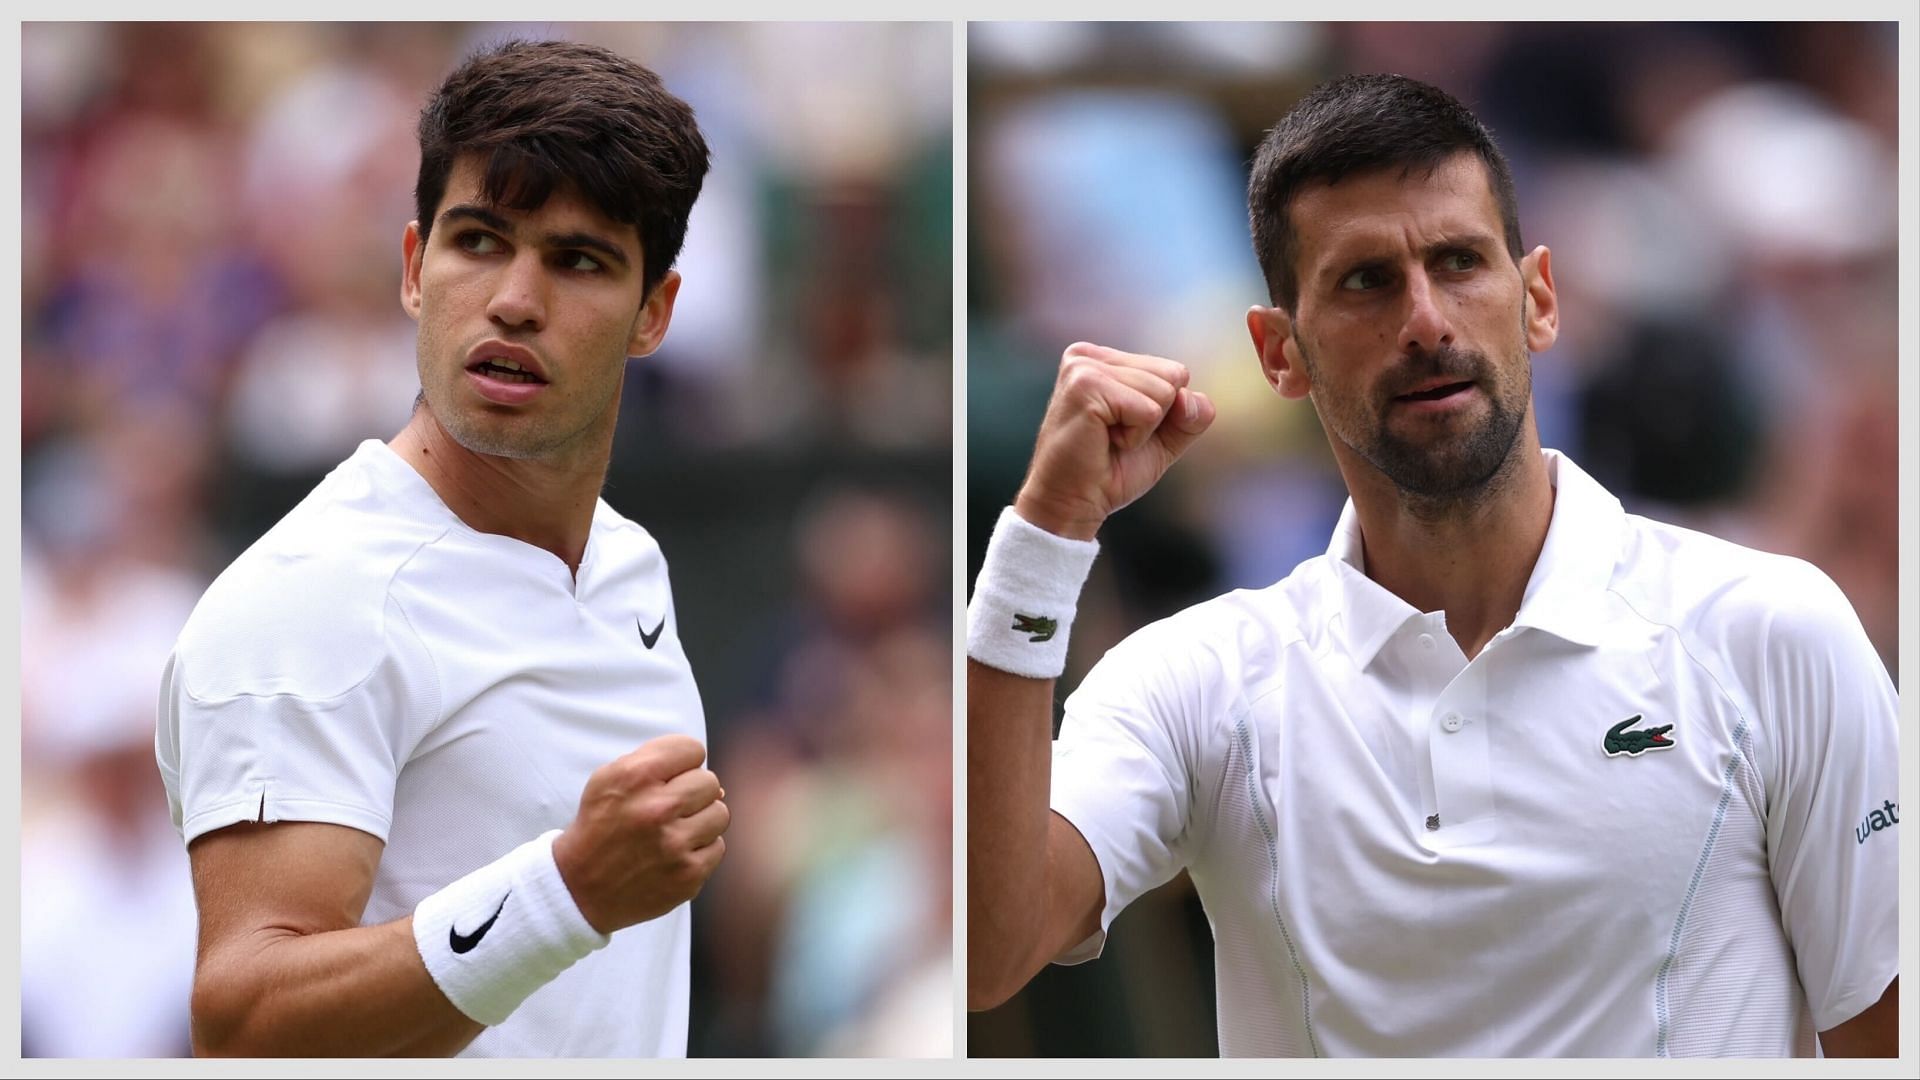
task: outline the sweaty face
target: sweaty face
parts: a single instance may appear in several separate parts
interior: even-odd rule
[[[1523,274],[1506,250],[1499,210],[1482,163],[1471,153],[1455,156],[1427,175],[1386,170],[1311,188],[1297,196],[1290,211],[1297,236],[1300,291],[1292,326],[1317,412],[1331,437],[1411,496],[1446,499],[1470,494],[1488,483],[1514,451],[1530,409],[1530,357],[1527,349]]]
[[[419,323],[417,358],[426,407],[456,443],[473,452],[519,459],[548,459],[599,448],[610,438],[628,357],[641,351],[635,338],[642,312],[641,251],[636,227],[611,220],[564,186],[536,210],[522,211],[491,204],[482,193],[483,162],[473,156],[457,159],[428,237],[424,241],[410,228],[404,303]]]

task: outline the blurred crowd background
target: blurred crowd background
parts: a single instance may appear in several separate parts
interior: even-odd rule
[[[1312,85],[1344,72],[1391,71],[1431,82],[1462,98],[1492,129],[1515,172],[1525,244],[1550,246],[1562,315],[1559,344],[1533,361],[1534,396],[1543,444],[1564,450],[1637,512],[1813,562],[1844,589],[1891,673],[1897,668],[1897,41],[1895,24],[973,24],[969,29],[968,582],[995,518],[1017,490],[1063,347],[1082,339],[1183,360],[1221,409],[1217,425],[1146,498],[1110,521],[1075,627],[1062,699],[1096,659],[1133,628],[1231,588],[1267,586],[1325,548],[1346,493],[1310,406],[1279,400],[1262,380],[1243,322],[1248,305],[1269,303],[1249,244],[1244,192],[1249,159],[1262,134]],[[1099,962],[1046,971],[1007,1006],[971,1017],[968,1050],[977,1056],[1215,1054],[1211,934],[1184,875],[1124,912]]]
[[[406,421],[417,386],[412,325],[399,306],[400,243],[419,157],[413,129],[422,100],[472,47],[506,37],[571,37],[608,46],[648,65],[696,108],[714,164],[691,220],[676,319],[662,351],[632,366],[606,498],[658,537],[673,567],[681,634],[705,698],[712,759],[735,811],[727,861],[696,903],[692,1054],[946,1054],[951,1050],[951,568],[952,29],[947,25],[25,24],[22,28],[22,1053],[31,1056],[165,1056],[186,1053],[195,919],[184,850],[168,819],[152,748],[159,675],[176,633],[210,579],[366,438],[390,438]]]

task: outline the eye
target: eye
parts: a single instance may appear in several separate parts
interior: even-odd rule
[[[1377,288],[1385,283],[1385,274],[1378,267],[1364,267],[1353,271],[1340,281],[1339,288],[1352,291],[1365,291]]]
[[[595,256],[580,250],[570,250],[559,254],[558,263],[564,269],[589,273],[601,272],[605,265]]]
[[[495,236],[482,230],[466,230],[459,233],[454,240],[455,244],[463,250],[472,254],[490,254],[500,251],[503,243]]]
[[[1440,259],[1440,265],[1443,270],[1458,272],[1470,271],[1480,265],[1480,257],[1474,252],[1462,250],[1447,253]]]

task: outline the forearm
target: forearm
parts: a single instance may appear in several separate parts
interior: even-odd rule
[[[1053,680],[1023,678],[968,660],[968,790],[969,1000],[976,1007],[992,1004],[1008,986],[1022,985],[1047,959],[1039,956],[1051,891],[1047,881]]]
[[[448,1056],[463,1049],[484,1029],[449,1002],[428,972],[416,946],[410,917],[379,925],[308,934],[267,928],[201,957],[192,1003],[192,1043],[197,1056]]]
[[[968,672],[969,1005],[985,1009],[1010,996],[1060,951],[1096,928],[1104,891],[1100,870],[1084,838],[1050,813],[1052,700],[1079,595],[1098,549],[1092,538],[1109,515],[1146,491],[1214,419],[1211,403],[1188,387],[1188,369],[1169,360],[1076,343],[1066,350],[1026,479],[1009,513],[1004,513],[989,544],[969,608]]]

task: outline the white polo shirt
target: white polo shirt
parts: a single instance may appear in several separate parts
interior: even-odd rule
[[[157,752],[175,823],[186,839],[241,821],[317,821],[353,827],[386,841],[363,924],[379,924],[405,916],[425,897],[542,833],[571,823],[590,772],[650,739],[675,732],[705,741],[703,709],[675,627],[666,565],[652,537],[600,501],[577,577],[554,555],[519,541],[467,528],[414,469],[382,442],[369,440],[213,583],[180,636],[163,683]],[[690,918],[684,904],[666,916],[628,928],[534,994],[505,1022],[485,1030],[461,1056],[680,1056],[686,1046]]]
[[[1897,727],[1895,690],[1843,594],[1814,567],[1631,515],[1566,457],[1546,452],[1557,493],[1550,528],[1516,619],[1469,663],[1436,613],[1421,613],[1364,576],[1358,522],[1349,503],[1328,550],[1270,588],[1231,593],[1144,628],[1110,651],[1070,698],[1054,758],[1052,806],[1087,838],[1106,880],[1100,933],[1059,959],[1070,964],[1097,956],[1113,916],[1141,893],[1189,869],[1215,934],[1220,1048],[1224,1055],[1513,1056],[1810,1055],[1814,1037],[1876,1002],[1897,971]]]

